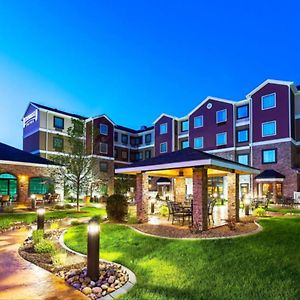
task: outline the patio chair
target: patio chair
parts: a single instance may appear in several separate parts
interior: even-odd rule
[[[213,212],[214,207],[216,204],[217,200],[215,199],[208,199],[208,223],[209,221],[209,224],[211,219],[213,224],[214,223]]]
[[[181,221],[183,226],[185,222],[186,217],[187,218],[190,225],[192,214],[192,213],[191,209],[184,207],[176,203],[172,202],[171,201],[172,218],[172,224],[174,224],[174,221]]]

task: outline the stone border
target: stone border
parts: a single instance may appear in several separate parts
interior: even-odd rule
[[[128,290],[132,288],[137,281],[135,275],[131,270],[120,264],[102,259],[99,260],[101,261],[114,264],[118,266],[121,266],[124,271],[128,274],[129,278],[126,284],[124,285],[120,288],[111,293],[106,295],[103,297],[101,297],[101,299],[106,300],[110,300],[128,292]],[[86,255],[71,249],[64,243],[64,236],[68,229],[65,229],[62,233],[59,238],[59,242],[62,247],[63,248],[67,251],[74,254],[84,257],[88,256]]]
[[[254,235],[262,231],[264,229],[263,228],[260,224],[255,221],[254,222],[257,227],[254,231],[249,232],[237,235],[228,236],[216,237],[200,237],[190,238],[178,237],[180,238],[172,237],[166,237],[152,234],[146,233],[140,230],[129,225],[124,225],[130,228],[136,232],[143,235],[156,238],[171,240],[188,240],[192,241],[207,240],[212,240],[227,239],[231,239],[236,238],[249,236]]]

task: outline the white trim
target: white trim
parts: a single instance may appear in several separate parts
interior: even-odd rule
[[[227,132],[225,131],[226,132],[221,132],[216,134],[216,146],[222,146],[227,145]],[[219,144],[218,141],[218,136],[222,134],[225,134],[225,143],[223,144]]]
[[[106,154],[108,154],[108,143],[106,143],[100,142],[99,145],[99,153]],[[106,146],[106,151],[105,152],[101,151],[101,144],[107,145]]]
[[[130,165],[131,163],[127,161],[124,161],[114,160],[114,163],[119,163],[123,164]]]
[[[117,126],[106,114],[102,114],[100,115],[96,115],[98,116],[91,117],[85,120],[87,122],[93,120],[98,119],[103,117],[107,119],[112,125]]]
[[[56,112],[50,109],[46,109],[38,107],[39,110],[44,112],[48,112],[54,116],[56,116],[64,118],[72,119],[81,120],[85,121],[86,120],[82,115],[81,117],[83,118],[73,117],[75,116],[70,116],[70,115],[58,112]]]
[[[273,121],[269,121],[261,123],[261,133],[262,137],[266,137],[275,136],[277,133],[277,124],[276,120],[271,120]],[[264,135],[263,128],[265,124],[269,124],[271,123],[275,123],[275,130],[274,134],[270,134]]]
[[[189,137],[189,133],[183,133],[185,134],[180,134],[178,135],[178,139],[186,138]]]
[[[243,146],[239,147],[236,147],[235,150],[237,151],[242,150],[246,150],[250,149],[250,146]]]
[[[195,116],[193,119],[193,127],[194,129],[198,128],[202,128],[204,125],[204,116],[202,115],[198,115],[200,116]],[[195,126],[195,120],[198,118],[202,118],[202,125],[200,126]]]
[[[241,120],[236,120],[235,125],[235,127],[245,126],[246,125],[250,125],[250,122],[249,117],[247,120],[239,119]]]
[[[283,182],[284,180],[284,178],[263,178],[259,179],[255,179],[256,182]]]
[[[89,155],[86,157],[99,158],[97,159],[110,160],[114,160],[114,157],[106,156],[99,155],[93,154],[94,155]]]
[[[278,80],[268,79],[266,80],[254,89],[249,93],[248,92],[247,97],[250,97],[255,93],[261,89],[261,88],[270,83],[270,84],[285,85],[290,86],[294,84],[293,82],[289,81],[284,81]]]
[[[178,118],[164,113],[163,113],[152,123],[155,124],[163,117],[164,117],[164,116],[169,118],[178,120]]]
[[[16,161],[12,161],[0,160],[0,165],[2,164],[17,165],[26,166],[39,167],[43,167],[47,168],[52,167],[59,167],[56,165],[46,164],[32,163]]]
[[[271,109],[276,108],[277,104],[277,99],[276,92],[271,93],[266,95],[261,96],[261,110],[267,110]],[[265,108],[263,108],[263,100],[266,96],[267,97],[274,95],[275,103],[274,101],[274,106],[269,107]]]
[[[288,142],[292,142],[292,139],[290,138],[283,138],[279,139],[276,139],[264,141],[252,143],[252,145],[250,142],[250,146],[257,146],[269,144],[279,143]]]
[[[227,122],[227,117],[228,113],[226,108],[221,110],[216,111],[216,124]],[[225,111],[226,115],[226,119],[221,121],[218,121],[218,113],[222,112]]]
[[[228,147],[230,148],[226,148],[211,150],[205,151],[203,152],[212,153],[218,153],[228,151],[233,151],[237,149],[234,147]]]
[[[197,106],[189,113],[188,114],[189,117],[191,115],[207,102],[210,101],[215,101],[227,103],[234,105],[237,102],[235,102],[231,100],[223,99],[215,97],[209,96],[207,97]]]

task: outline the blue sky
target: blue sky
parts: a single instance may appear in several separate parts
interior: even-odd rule
[[[22,116],[30,100],[86,116],[91,116],[106,113],[115,122],[122,125],[137,128],[144,124],[151,125],[160,113],[165,112],[179,117],[185,115],[209,95],[234,100],[244,99],[245,95],[267,78],[290,80],[300,85],[300,46],[298,13],[300,9],[299,1],[242,1],[122,1],[75,1],[1,0],[0,8],[0,141],[22,148]]]

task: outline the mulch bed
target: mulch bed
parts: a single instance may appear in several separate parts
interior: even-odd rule
[[[258,227],[253,220],[246,220],[235,224],[235,229],[230,228],[227,224],[222,226],[216,227],[200,233],[191,233],[190,228],[176,225],[162,225],[140,224],[134,224],[130,226],[136,229],[145,233],[154,235],[162,237],[175,238],[211,238],[228,237],[242,235],[248,233],[254,232]]]

